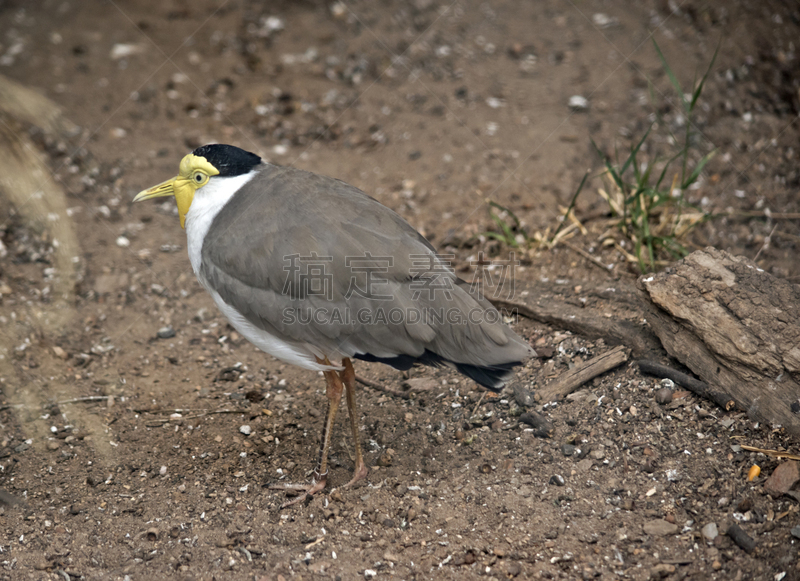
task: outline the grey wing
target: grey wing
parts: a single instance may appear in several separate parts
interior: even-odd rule
[[[215,218],[202,249],[201,274],[223,299],[257,327],[286,340],[308,343],[330,357],[368,355],[374,358],[419,357],[429,350],[449,362],[488,366],[524,360],[533,353],[529,346],[502,323],[496,310],[455,276],[447,261],[438,256],[432,246],[400,216],[357,189],[342,182],[293,169],[265,166],[261,175],[246,185]]]

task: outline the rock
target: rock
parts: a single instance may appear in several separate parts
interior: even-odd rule
[[[793,537],[800,539],[800,525],[796,525],[798,526],[793,527],[790,532]]]
[[[157,337],[161,339],[167,339],[175,337],[176,333],[174,329],[170,326],[166,326],[161,328],[157,332]]]
[[[430,378],[420,378],[412,378],[404,381],[401,385],[403,389],[415,392],[428,391],[436,390],[442,386],[434,379]]]
[[[131,43],[118,43],[113,45],[109,55],[112,60],[118,60],[142,53],[145,49],[143,45]]]
[[[534,394],[532,392],[521,385],[514,386],[514,394],[515,402],[521,407],[525,408],[533,406],[535,402]]]
[[[252,431],[252,428],[248,425],[241,425],[239,429],[240,433],[241,433],[245,435],[250,435]]]
[[[592,449],[590,453],[589,454],[590,457],[596,460],[601,460],[604,458],[605,454],[602,446],[599,446],[599,447]]]
[[[667,522],[666,520],[658,519],[659,520],[650,521],[644,524],[644,532],[649,535],[654,536],[667,536],[677,534],[680,528],[675,524]]]
[[[549,481],[550,485],[560,486],[564,486],[565,484],[565,480],[563,476],[556,474],[551,477]]]
[[[789,491],[800,479],[800,471],[798,468],[798,462],[794,460],[790,460],[779,465],[773,472],[764,484],[764,491],[774,497],[778,497]]]
[[[539,413],[531,411],[522,414],[519,418],[520,421],[533,427],[535,436],[547,438],[551,437],[554,431],[554,426],[551,421]]]
[[[54,346],[53,345],[52,350],[55,356],[61,359],[66,360],[69,356],[66,352],[65,350],[58,346]]]
[[[570,109],[576,112],[583,112],[589,109],[589,101],[585,97],[578,95],[574,95],[569,98],[568,105]]]
[[[710,542],[714,541],[714,540],[718,535],[718,529],[716,523],[712,522],[704,526],[702,530],[702,534],[705,539]]]
[[[666,563],[663,563],[656,565],[650,569],[650,579],[658,579],[666,577],[674,573],[676,569],[674,565]]]
[[[668,388],[661,388],[656,392],[655,397],[656,402],[662,405],[669,404],[672,400],[672,391]]]
[[[567,457],[572,456],[575,452],[575,446],[571,444],[566,444],[566,443],[561,446],[561,451],[563,455]]]

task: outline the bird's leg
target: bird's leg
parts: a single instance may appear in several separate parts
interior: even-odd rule
[[[269,486],[271,489],[298,490],[305,491],[300,496],[284,503],[280,508],[284,508],[303,501],[309,497],[325,488],[328,474],[328,455],[335,418],[339,407],[343,390],[343,384],[336,372],[332,370],[326,370],[322,372],[326,379],[326,393],[328,401],[328,406],[319,453],[318,464],[314,471],[314,476],[310,484],[277,483]],[[328,365],[332,365],[327,358],[318,362]]]
[[[349,486],[366,477],[368,473],[367,467],[364,461],[360,441],[358,425],[357,407],[355,397],[355,371],[349,358],[343,358],[344,370],[340,371],[339,375],[346,391],[346,400],[349,416],[353,442],[355,447],[356,454],[353,478],[344,486]]]

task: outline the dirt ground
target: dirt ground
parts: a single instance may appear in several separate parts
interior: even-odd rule
[[[800,10],[795,2],[698,0],[541,2],[441,0],[313,2],[98,2],[17,0],[0,4],[0,72],[46,94],[82,131],[64,141],[32,133],[67,196],[67,216],[77,237],[73,273],[54,272],[54,239],[27,226],[16,207],[0,196],[0,389],[0,486],[23,502],[0,508],[0,579],[507,579],[800,579],[800,540],[789,532],[800,524],[797,500],[767,495],[762,486],[779,461],[740,449],[739,444],[799,450],[782,432],[688,395],[658,404],[659,380],[626,365],[592,381],[566,401],[543,409],[556,428],[551,438],[539,437],[517,418],[538,389],[576,364],[608,350],[606,344],[523,319],[511,323],[540,353],[498,397],[448,370],[414,369],[410,377],[378,364],[359,364],[358,373],[403,396],[362,388],[359,399],[369,475],[365,482],[280,511],[285,494],[266,488],[280,479],[303,481],[313,467],[325,406],[323,378],[267,357],[232,331],[193,276],[173,202],[129,205],[137,191],[175,175],[180,157],[203,142],[231,142],[270,160],[345,179],[397,211],[454,260],[464,278],[481,249],[500,257],[508,250],[477,236],[491,227],[487,198],[513,209],[531,235],[553,229],[586,170],[601,168],[591,140],[607,151],[626,150],[660,113],[652,148],[668,150],[668,130],[685,124],[650,39],[656,40],[685,88],[703,72],[720,46],[696,119],[697,156],[717,150],[689,199],[717,217],[693,232],[689,248],[711,245],[748,256],[773,275],[800,283],[799,164]],[[594,178],[577,204],[590,232],[570,242],[614,266],[608,273],[565,245],[527,256],[516,273],[520,285],[550,282],[577,304],[588,304],[583,291],[635,280],[637,272],[615,247],[601,245],[596,223],[608,217]],[[333,487],[347,482],[353,465],[346,418],[339,418],[331,458]],[[748,554],[724,533],[735,522],[754,540],[756,549]],[[55,279],[76,282],[69,308],[57,307]],[[587,307],[623,317],[625,309],[591,297]],[[568,105],[576,94],[588,100],[588,109]],[[761,465],[761,477],[746,481],[751,465]]]

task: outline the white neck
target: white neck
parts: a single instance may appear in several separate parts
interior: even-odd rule
[[[258,172],[254,170],[246,174],[233,177],[212,177],[206,185],[196,191],[189,209],[186,215],[185,226],[187,237],[188,254],[195,274],[199,276],[203,241],[215,217],[236,192],[253,178]]]

